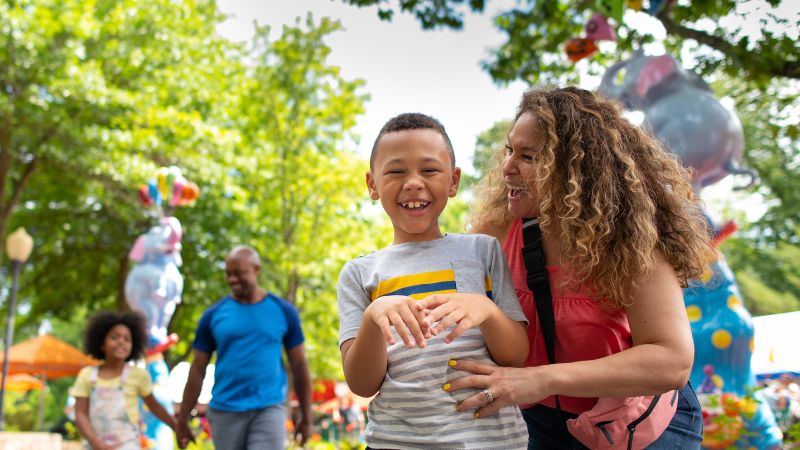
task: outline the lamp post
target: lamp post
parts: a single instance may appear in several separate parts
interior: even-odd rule
[[[4,344],[4,354],[2,369],[2,382],[0,382],[0,431],[2,431],[4,426],[4,401],[5,391],[9,362],[9,349],[13,342],[14,324],[14,318],[16,306],[16,296],[18,284],[18,278],[22,267],[30,255],[32,249],[33,243],[31,236],[27,234],[23,227],[16,230],[16,231],[9,235],[6,241],[6,250],[11,264],[12,272],[12,285],[9,293],[8,310],[6,333]]]

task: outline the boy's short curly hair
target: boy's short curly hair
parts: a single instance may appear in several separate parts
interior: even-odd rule
[[[121,324],[126,326],[130,330],[132,341],[131,353],[125,361],[130,361],[140,358],[143,354],[146,347],[147,339],[145,327],[145,318],[139,313],[130,311],[128,312],[100,311],[92,316],[89,320],[85,333],[85,351],[94,358],[102,360],[106,358],[103,349],[104,340],[113,327]]]
[[[370,171],[373,168],[377,152],[378,145],[382,137],[387,133],[418,129],[430,129],[437,132],[442,136],[451,159],[451,167],[455,167],[455,156],[453,147],[449,137],[444,127],[440,121],[433,117],[420,113],[403,113],[388,120],[381,129],[372,147],[370,158]]]

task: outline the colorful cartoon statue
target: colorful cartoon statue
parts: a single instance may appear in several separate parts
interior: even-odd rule
[[[158,224],[137,239],[128,257],[137,263],[129,273],[125,285],[125,293],[127,302],[131,308],[145,314],[148,334],[147,369],[151,376],[154,388],[153,394],[168,411],[172,413],[172,404],[167,385],[169,371],[161,353],[176,341],[176,336],[168,336],[167,327],[178,303],[180,303],[183,289],[183,278],[178,268],[181,264],[180,249],[182,230],[180,222],[174,217],[162,217]],[[172,430],[147,411],[142,417],[145,426],[144,435],[156,448],[169,450],[173,448]]]
[[[191,204],[198,198],[199,190],[196,184],[187,181],[177,167],[159,168],[155,178],[139,188],[139,196],[144,206],[155,208],[160,220],[148,232],[138,237],[128,256],[136,264],[128,274],[125,285],[126,300],[131,309],[141,312],[145,316],[148,330],[147,369],[153,381],[153,395],[168,411],[172,413],[172,399],[168,388],[169,370],[161,354],[177,341],[177,336],[168,334],[167,328],[181,298],[183,287],[183,278],[179,270],[182,263],[180,252],[183,232],[180,222],[170,214],[174,208]],[[174,443],[172,430],[147,411],[142,416],[144,424],[144,436],[146,447],[161,450],[172,450]]]
[[[128,257],[138,264],[130,271],[125,284],[126,301],[133,310],[141,311],[147,319],[149,348],[167,344],[168,340],[167,327],[178,303],[180,303],[183,287],[183,278],[178,270],[182,262],[180,254],[180,243],[182,236],[181,223],[174,217],[163,217],[159,223],[137,239]]]
[[[764,398],[761,391],[751,392],[756,385],[756,379],[751,367],[751,358],[754,346],[752,317],[745,308],[733,274],[723,258],[708,266],[708,270],[700,282],[696,282],[683,292],[695,344],[695,361],[690,378],[704,404],[704,416],[709,422],[705,428],[703,446],[709,449],[729,448],[734,442],[738,448],[747,449],[751,448],[764,449],[778,448],[782,441],[782,434],[773,415]],[[711,421],[715,414],[725,414],[729,419]],[[707,404],[709,393],[716,399],[714,404]],[[743,433],[740,426],[728,426],[735,422],[743,425],[747,432]]]
[[[742,127],[736,115],[724,107],[714,96],[710,88],[699,77],[681,68],[676,60],[668,55],[648,56],[638,50],[631,59],[617,62],[604,73],[599,91],[605,95],[620,100],[627,108],[644,111],[646,124],[658,138],[667,143],[671,151],[679,157],[683,165],[694,169],[694,184],[697,191],[720,180],[729,174],[743,174],[751,177],[748,186],[755,182],[756,176],[753,171],[739,167],[744,146]],[[621,84],[616,83],[617,74],[622,68],[626,71]]]

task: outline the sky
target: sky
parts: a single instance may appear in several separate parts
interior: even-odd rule
[[[503,35],[492,26],[491,19],[502,5],[514,4],[508,1],[491,2],[485,14],[468,14],[463,32],[449,30],[423,31],[414,16],[397,13],[391,22],[380,21],[374,7],[360,8],[348,5],[339,0],[268,0],[264,1],[242,0],[221,0],[219,6],[222,12],[231,16],[218,29],[223,36],[236,41],[248,40],[252,35],[254,19],[261,25],[271,25],[274,33],[279,33],[283,24],[293,25],[297,17],[305,18],[308,11],[313,11],[315,19],[327,16],[341,21],[344,29],[328,36],[325,42],[332,49],[327,64],[339,66],[344,79],[362,78],[367,82],[362,92],[372,96],[365,104],[366,113],[359,118],[355,130],[361,138],[355,151],[364,158],[368,157],[373,141],[383,124],[392,117],[403,112],[421,112],[437,118],[443,123],[453,143],[458,165],[467,171],[471,170],[471,161],[477,134],[489,128],[497,121],[511,117],[526,84],[518,81],[504,88],[495,85],[488,74],[480,68],[479,61],[488,57],[488,50],[503,42]]]

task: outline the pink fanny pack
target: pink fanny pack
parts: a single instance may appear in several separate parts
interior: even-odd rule
[[[600,398],[593,408],[580,414],[577,418],[567,420],[567,426],[570,433],[584,445],[594,450],[608,450],[617,449],[638,450],[643,449],[651,444],[665,431],[675,414],[677,407],[677,389],[660,395],[620,398]]]

